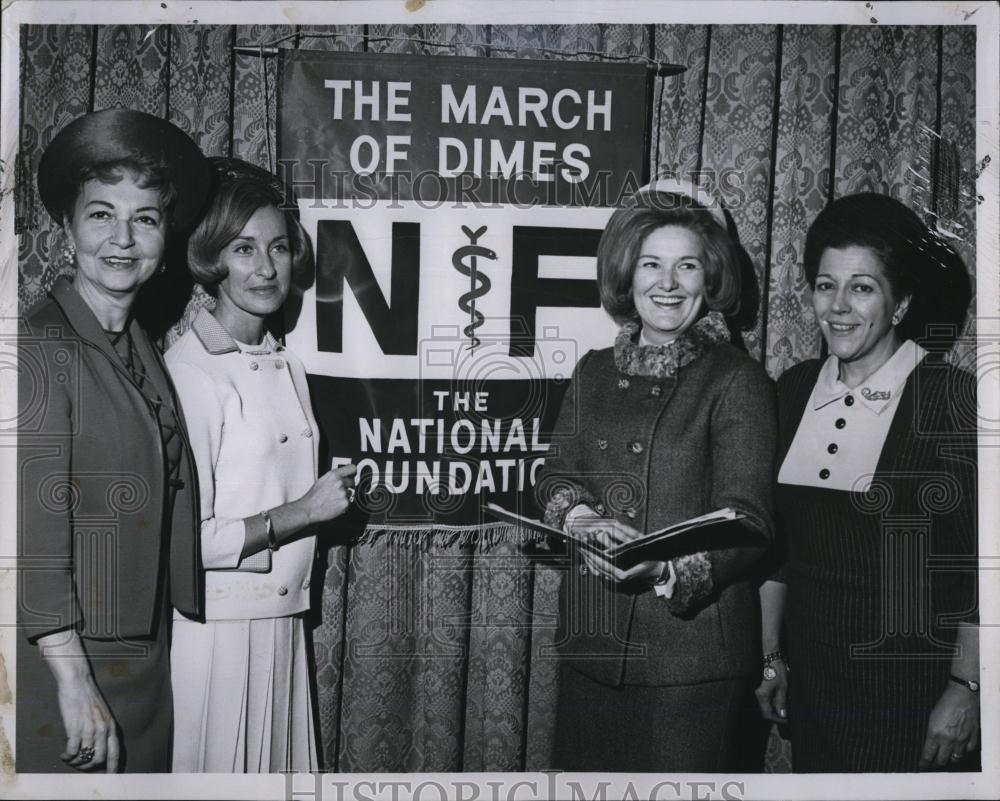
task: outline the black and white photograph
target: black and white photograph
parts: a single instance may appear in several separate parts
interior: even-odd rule
[[[770,2],[357,0],[309,2],[11,0],[3,5],[0,112],[0,787],[7,798],[418,800],[990,799],[1000,797],[1000,534],[1000,6],[991,2]]]

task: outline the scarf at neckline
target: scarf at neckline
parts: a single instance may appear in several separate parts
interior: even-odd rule
[[[680,368],[693,361],[718,344],[730,341],[730,335],[723,315],[719,312],[711,311],[671,342],[661,346],[648,346],[638,344],[639,322],[628,322],[622,326],[614,344],[615,363],[619,371],[625,375],[661,378],[674,376]]]

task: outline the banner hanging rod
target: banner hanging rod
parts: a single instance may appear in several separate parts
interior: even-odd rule
[[[583,50],[571,50],[537,47],[531,49],[537,52],[576,56],[583,55],[597,57],[605,60],[627,62],[644,61],[648,71],[659,77],[667,77],[683,73],[687,70],[686,66],[678,64],[659,62],[639,54],[624,56],[613,56],[595,51]],[[296,38],[364,38],[363,34],[350,34],[322,32],[318,33],[301,32],[289,35],[265,44],[257,45],[237,45],[232,48],[237,54],[267,58],[276,56],[280,51],[278,44]],[[367,37],[368,42],[408,42],[442,48],[456,49],[457,45],[444,42],[437,42],[409,37],[379,37]],[[483,42],[461,42],[462,47],[482,46],[493,52],[518,53],[518,48],[496,46]]]

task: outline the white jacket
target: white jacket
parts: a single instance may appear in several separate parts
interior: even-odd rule
[[[298,359],[269,335],[259,347],[239,345],[208,311],[202,308],[191,327],[166,353],[166,362],[181,401],[199,477],[201,520],[201,549],[206,572],[206,620],[273,618],[295,614],[309,609],[309,589],[315,553],[315,536],[309,535],[285,544],[272,553],[271,571],[264,573],[236,571],[248,525],[261,526],[260,512],[300,498],[312,485],[317,477],[318,430],[311,408],[304,368]]]

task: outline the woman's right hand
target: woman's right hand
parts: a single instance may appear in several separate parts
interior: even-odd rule
[[[784,660],[779,658],[770,663],[776,674],[775,678],[769,680],[763,678],[755,693],[756,698],[762,715],[764,719],[774,723],[782,724],[788,722],[787,707],[788,670]]]
[[[337,517],[345,512],[353,498],[354,476],[357,470],[356,465],[343,465],[322,475],[302,497],[299,501],[310,523],[317,523],[327,521]]]
[[[608,518],[589,514],[585,514],[574,517],[569,525],[570,533],[578,539],[589,541],[605,549],[633,540],[642,536],[639,531],[613,518]]]
[[[79,770],[91,770],[104,765],[107,773],[118,772],[120,757],[120,744],[116,722],[92,676],[88,659],[78,636],[75,632],[64,631],[40,637],[37,643],[56,681],[59,707],[67,739],[64,751],[59,757],[68,765]]]

